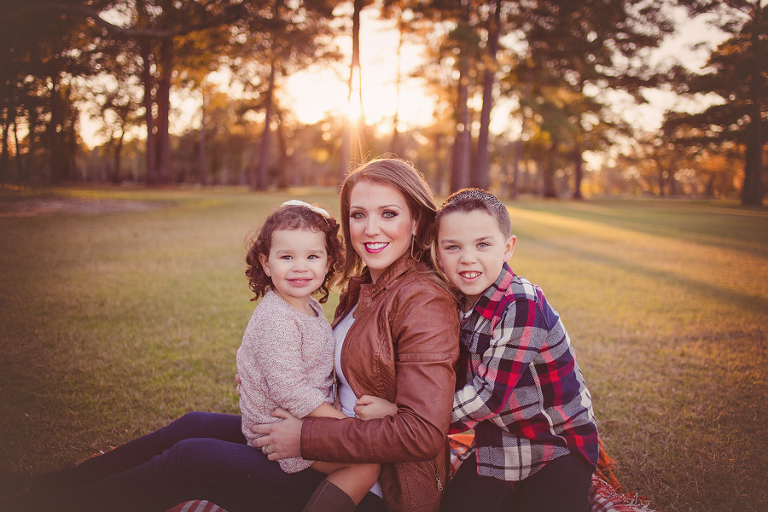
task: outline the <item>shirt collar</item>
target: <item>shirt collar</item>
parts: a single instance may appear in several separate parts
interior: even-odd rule
[[[503,265],[499,275],[494,283],[487,288],[476,302],[472,309],[489,320],[493,320],[494,314],[501,304],[504,297],[515,275],[506,262]]]

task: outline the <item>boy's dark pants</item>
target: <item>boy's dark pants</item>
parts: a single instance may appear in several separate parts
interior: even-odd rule
[[[442,500],[441,512],[456,512],[472,510],[515,512],[589,512],[588,496],[593,470],[581,457],[571,454],[557,458],[533,475],[520,482],[506,482],[490,477],[478,476],[476,457],[474,453],[463,462],[450,484]]]

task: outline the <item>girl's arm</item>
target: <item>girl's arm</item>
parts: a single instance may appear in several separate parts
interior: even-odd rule
[[[301,337],[301,332],[297,322],[277,309],[273,314],[260,316],[256,321],[249,325],[244,336],[244,344],[248,340],[249,351],[242,356],[247,359],[246,372],[249,366],[260,368],[260,378],[271,400],[295,416],[301,418],[308,416],[325,403],[326,393],[322,390],[308,384],[303,366],[295,362],[302,360],[301,345],[298,341]],[[247,395],[249,389],[241,387],[240,392]]]
[[[326,402],[323,402],[321,405],[307,415],[307,417],[327,417],[339,419],[346,419],[347,417],[345,414],[338,410],[334,407]]]

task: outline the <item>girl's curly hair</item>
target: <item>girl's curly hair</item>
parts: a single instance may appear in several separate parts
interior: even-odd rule
[[[321,232],[325,235],[329,269],[319,290],[321,295],[318,301],[323,304],[327,301],[330,291],[328,285],[332,280],[342,260],[342,245],[339,235],[339,225],[335,219],[331,217],[327,219],[318,213],[305,206],[291,205],[285,205],[278,208],[271,213],[257,234],[249,239],[250,247],[246,256],[247,267],[245,274],[249,281],[249,287],[255,295],[251,300],[256,302],[272,285],[271,277],[267,276],[258,256],[263,255],[268,258],[272,242],[272,236],[275,231],[305,229]]]

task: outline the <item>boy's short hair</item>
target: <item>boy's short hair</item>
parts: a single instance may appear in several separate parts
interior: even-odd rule
[[[484,190],[475,188],[467,188],[456,192],[448,197],[442,204],[437,213],[435,222],[438,227],[442,217],[447,214],[455,212],[469,213],[478,210],[486,212],[495,219],[502,234],[508,239],[511,235],[511,221],[508,210],[497,197]]]

